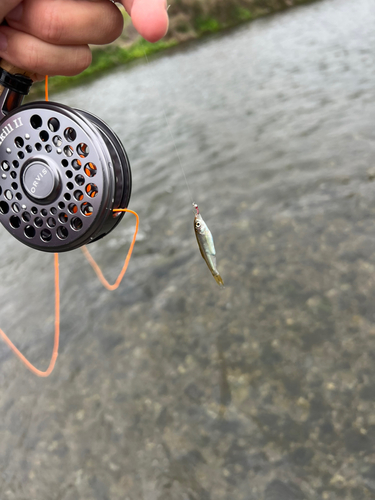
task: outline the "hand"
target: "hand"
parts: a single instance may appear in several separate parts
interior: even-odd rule
[[[123,17],[116,5],[108,0],[0,0],[0,24],[5,19],[8,26],[0,26],[0,57],[16,66],[29,72],[35,80],[42,79],[46,74],[71,76],[80,73],[91,64],[91,53],[88,44],[109,44],[120,36],[123,28]],[[154,42],[163,37],[168,27],[168,16],[166,10],[166,0],[122,0],[121,2],[131,17],[135,27],[146,40]]]

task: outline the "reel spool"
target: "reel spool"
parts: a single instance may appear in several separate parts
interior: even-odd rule
[[[131,173],[129,161],[125,150],[116,134],[100,119],[90,113],[52,102],[43,101],[22,105],[23,96],[28,94],[33,81],[19,71],[0,70],[0,222],[17,239],[31,248],[49,252],[62,252],[74,249],[102,238],[114,229],[125,214],[112,211],[117,208],[127,208],[131,193]]]

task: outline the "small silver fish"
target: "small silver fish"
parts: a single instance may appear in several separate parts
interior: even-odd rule
[[[216,281],[220,286],[224,286],[224,283],[216,267],[216,253],[213,238],[211,233],[208,227],[200,214],[199,209],[197,204],[193,203],[193,205],[196,210],[194,221],[194,227],[195,233],[200,251],[202,256]]]

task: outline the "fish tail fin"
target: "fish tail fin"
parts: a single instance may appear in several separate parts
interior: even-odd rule
[[[221,278],[220,274],[216,274],[218,275],[214,275],[214,277],[216,281],[219,285],[220,286],[224,287],[224,283],[222,277]]]

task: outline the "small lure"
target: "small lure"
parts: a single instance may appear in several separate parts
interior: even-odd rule
[[[200,214],[199,209],[197,204],[193,203],[193,205],[196,210],[194,221],[194,227],[195,233],[200,251],[202,256],[216,281],[220,286],[224,286],[224,283],[216,267],[216,253],[213,238],[211,233],[208,227]]]

